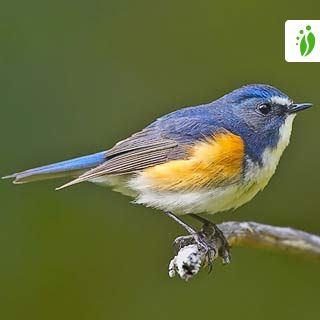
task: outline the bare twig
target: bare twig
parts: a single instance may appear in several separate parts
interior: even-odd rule
[[[320,259],[320,236],[315,235],[302,231],[287,227],[280,227],[262,224],[254,222],[224,222],[218,226],[232,247],[240,246],[262,248],[267,248],[278,249],[292,253],[305,255],[315,257]],[[202,251],[197,245],[191,243],[188,246],[180,248],[179,252],[171,261],[169,267],[169,274],[172,278],[177,272],[181,278],[187,280],[197,274],[201,265],[206,265],[206,252]]]
[[[219,227],[223,232],[228,241],[231,246],[248,246],[262,248],[270,248],[279,249],[295,253],[312,256],[320,258],[320,236],[315,235],[295,229],[287,227],[280,227],[262,224],[254,222],[226,222],[219,225]]]

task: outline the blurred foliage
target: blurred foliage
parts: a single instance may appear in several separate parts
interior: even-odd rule
[[[217,1],[202,0],[195,2],[178,1],[114,0],[70,1],[4,0],[1,5],[0,105],[2,148],[1,175],[23,169],[105,149],[151,122],[155,118],[179,107],[210,101],[243,84],[259,82],[277,86],[297,101],[319,103],[319,64],[286,63],[284,59],[284,22],[288,19],[314,18],[320,7],[319,1],[308,1],[309,6],[289,1]],[[232,265],[223,268],[217,263],[211,276],[203,273],[189,283],[167,277],[167,264],[172,254],[170,242],[184,231],[157,211],[130,204],[128,198],[93,185],[83,184],[61,192],[51,191],[61,182],[51,181],[22,186],[1,182],[0,248],[1,252],[0,277],[0,317],[7,320],[38,319],[184,319],[206,318],[251,319],[309,319],[319,317],[319,262],[262,250],[234,249]],[[235,219],[250,220],[279,225],[288,225],[320,234],[319,187],[319,111],[315,108],[300,115],[296,121],[291,145],[283,157],[278,171],[267,189],[252,202],[237,211],[217,216],[216,221]]]

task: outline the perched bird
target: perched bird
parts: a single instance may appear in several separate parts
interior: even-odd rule
[[[261,190],[265,187],[274,173],[283,152],[289,143],[293,121],[297,112],[312,107],[310,103],[295,104],[288,96],[272,86],[260,84],[254,84],[239,88],[210,103],[181,109],[159,118],[144,129],[105,151],[13,174],[3,178],[13,178],[16,184],[58,177],[70,176],[76,178],[56,189],[57,190],[87,181],[110,186],[115,190],[135,198],[134,202],[161,210],[188,230],[191,238],[209,253],[210,246],[201,235],[177,216],[188,214],[210,226],[207,220],[196,215],[200,213],[215,213],[236,208],[249,201]],[[229,262],[229,247],[222,234],[214,224],[213,230],[220,239],[223,246],[221,255],[225,262]]]

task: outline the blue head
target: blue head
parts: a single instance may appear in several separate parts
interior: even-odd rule
[[[278,146],[281,139],[285,139],[289,140],[293,120],[297,112],[308,108],[312,106],[310,103],[296,104],[285,94],[272,86],[259,84],[254,84],[239,88],[224,96],[212,104],[216,110],[220,109],[219,114],[223,114],[223,126],[233,132],[240,135],[246,141],[247,152],[253,160],[260,161],[264,150],[267,148],[272,149]]]

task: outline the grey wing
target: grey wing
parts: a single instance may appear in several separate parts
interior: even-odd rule
[[[159,132],[155,133],[151,128],[147,128],[133,135],[127,139],[119,142],[111,149],[106,152],[106,162],[84,173],[77,178],[56,189],[61,189],[81,182],[108,175],[123,175],[137,172],[146,168],[165,163],[170,160],[184,159],[187,156],[186,147],[173,139],[162,136]]]

